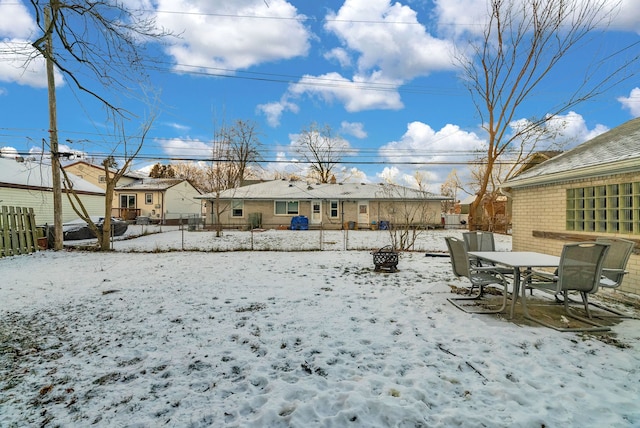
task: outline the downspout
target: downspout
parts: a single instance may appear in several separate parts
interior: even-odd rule
[[[505,209],[505,215],[507,215],[507,222],[505,226],[505,233],[508,233],[509,227],[511,224],[511,230],[513,229],[512,220],[512,205],[513,197],[510,191],[505,190],[505,188],[501,187],[499,189],[501,194],[502,194],[507,197],[507,203]],[[509,190],[512,188],[508,188]]]
[[[161,224],[165,225],[165,216],[164,195],[165,197],[164,192],[162,192],[160,193],[161,199],[161,216],[162,216],[161,220]]]

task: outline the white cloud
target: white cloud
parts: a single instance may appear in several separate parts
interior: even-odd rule
[[[47,87],[47,82],[45,64],[44,59],[40,56],[36,56],[36,52],[29,41],[22,39],[7,39],[0,42],[0,81],[41,88]],[[64,82],[62,76],[56,69],[54,72],[56,85],[61,86]]]
[[[338,38],[342,46],[327,49],[325,59],[336,60],[342,68],[354,68],[351,77],[344,72],[330,72],[318,76],[306,75],[297,83],[290,86],[288,92],[290,97],[314,96],[326,103],[340,102],[349,113],[375,109],[398,110],[404,107],[398,89],[408,81],[435,71],[454,69],[452,59],[453,43],[432,37],[418,21],[416,12],[407,6],[385,0],[346,0],[337,12],[329,12],[326,17],[325,30]]]
[[[0,0],[0,7],[2,11],[0,15],[0,38],[13,38],[26,39],[34,36],[37,27],[35,22],[24,4],[15,0]]]
[[[375,175],[383,181],[381,182],[390,183],[398,183],[397,178],[400,174],[400,171],[398,167],[392,166],[394,167],[386,167],[380,172]]]
[[[344,134],[351,135],[359,139],[367,138],[367,133],[364,129],[364,125],[359,122],[352,122],[342,121],[341,124],[340,133]]]
[[[632,31],[640,34],[640,3],[636,0],[620,0],[618,12],[612,15],[611,27],[621,30]],[[609,0],[609,7],[615,7],[619,0]]]
[[[282,114],[286,111],[297,113],[299,109],[297,105],[286,100],[286,95],[281,101],[276,102],[261,104],[256,107],[256,110],[260,113],[266,116],[267,124],[272,127],[276,127],[280,125],[280,121]]]
[[[487,0],[434,0],[434,15],[437,19],[440,34],[451,36],[457,39],[466,34],[471,35],[481,35],[488,19],[490,7]],[[601,28],[610,28],[621,30],[640,32],[640,3],[636,0],[604,0],[599,19]],[[577,5],[590,3],[591,7],[595,5],[592,0],[578,0]]]
[[[188,126],[173,122],[168,122],[170,123],[166,123],[166,125],[178,131],[183,132],[188,132],[190,129],[190,127]]]
[[[628,97],[622,97],[616,98],[622,105],[625,109],[628,109],[633,117],[640,117],[640,88],[636,87],[637,88],[632,89]]]
[[[426,179],[427,190],[439,194],[441,184],[452,169],[466,169],[466,166],[455,167],[455,163],[464,163],[475,158],[478,153],[483,153],[486,141],[474,133],[465,131],[456,125],[448,124],[441,129],[437,131],[424,123],[417,121],[407,124],[407,130],[400,140],[391,142],[381,147],[379,151],[380,157],[386,162],[395,166],[385,168],[381,177],[386,178],[393,177],[395,183],[416,187],[415,172],[419,171]]]
[[[225,70],[212,70],[218,73],[239,69],[245,69],[262,63],[288,59],[306,54],[310,46],[309,41],[310,35],[303,23],[304,17],[300,16],[293,5],[283,0],[271,0],[267,2],[260,0],[221,1],[212,2],[208,0],[159,0],[158,7],[157,23],[179,35],[171,41],[166,51],[176,60],[176,70],[191,71],[204,68],[219,68]],[[184,13],[170,13],[177,10]]]
[[[334,48],[324,54],[324,58],[330,61],[335,59],[339,64],[342,68],[351,67],[352,63],[351,59],[346,49],[340,48]]]
[[[297,83],[290,86],[288,94],[292,97],[299,97],[305,94],[315,96],[330,104],[335,101],[341,102],[344,106],[346,111],[353,112],[375,109],[398,110],[402,108],[403,104],[397,91],[399,82],[380,82],[376,80],[377,76],[373,76],[369,79],[357,77],[352,81],[342,76],[338,73],[333,72],[318,76],[305,76]]]
[[[155,142],[162,147],[163,152],[168,155],[182,158],[187,157],[200,157],[211,156],[212,151],[212,147],[211,143],[195,139],[181,138],[174,138],[176,139],[164,140],[159,140]]]
[[[590,130],[582,115],[572,111],[564,115],[557,115],[545,123],[544,128],[545,132],[539,140],[535,141],[536,146],[534,150],[568,150],[609,130],[605,125],[600,124],[596,124],[594,128]],[[526,118],[511,123],[510,126],[514,134],[517,130],[528,126],[529,122]]]
[[[556,139],[559,143],[564,145],[564,149],[572,148],[597,136],[609,130],[609,128],[601,124],[596,124],[594,128],[590,130],[582,115],[572,111],[564,115],[560,115],[554,118],[548,127],[554,127],[554,121],[558,129],[558,135]]]
[[[416,12],[407,6],[385,0],[346,0],[337,13],[328,13],[325,28],[340,39],[345,49],[358,54],[357,74],[365,78],[374,74],[379,74],[375,81],[405,81],[419,76],[423,76],[435,70],[449,70],[453,68],[451,58],[453,45],[448,41],[435,38],[428,34],[424,26],[418,22]]]

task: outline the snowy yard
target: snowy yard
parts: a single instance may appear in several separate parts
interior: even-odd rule
[[[467,285],[453,277],[447,257],[425,257],[425,252],[445,252],[444,235],[460,235],[459,231],[427,231],[418,244],[419,251],[401,254],[398,273],[374,273],[370,251],[390,243],[386,231],[350,231],[347,242],[342,232],[268,231],[252,234],[248,232],[226,232],[220,239],[212,232],[185,232],[165,227],[163,232],[114,242],[115,252],[50,251],[0,260],[0,427],[46,426],[189,427],[495,427],[640,426],[640,321],[626,319],[604,335],[580,335],[509,321],[505,316],[469,315],[447,302],[451,285]],[[497,246],[504,251],[511,248],[510,236],[498,236]],[[271,251],[222,251],[247,246]],[[287,249],[319,249],[324,251],[272,251]]]

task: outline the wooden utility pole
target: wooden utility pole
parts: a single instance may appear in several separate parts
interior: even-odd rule
[[[45,9],[46,43],[46,69],[48,85],[49,113],[49,124],[50,144],[53,198],[54,220],[54,250],[63,250],[62,211],[62,189],[60,167],[60,162],[58,142],[56,92],[54,71],[53,54],[52,27],[51,23],[53,10],[56,6],[57,2],[52,0],[49,7]]]

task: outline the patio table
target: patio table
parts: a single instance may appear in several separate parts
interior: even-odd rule
[[[513,268],[513,296],[510,311],[510,318],[513,318],[515,306],[517,300],[520,287],[521,277],[521,269],[528,273],[533,268],[551,268],[558,267],[560,262],[560,257],[537,252],[525,251],[477,251],[468,253],[468,254],[482,260],[507,267]],[[525,287],[523,287],[521,292],[525,293]]]

